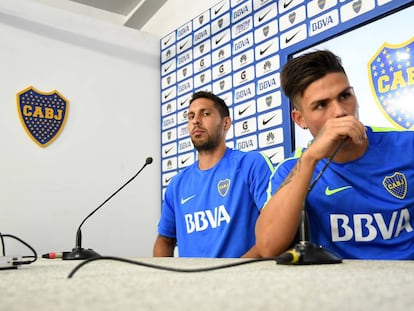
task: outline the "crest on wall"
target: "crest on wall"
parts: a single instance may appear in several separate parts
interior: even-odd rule
[[[17,93],[17,108],[20,120],[26,132],[35,143],[42,147],[46,147],[56,139],[62,131],[66,121],[68,112],[68,100],[56,90],[49,92],[43,92],[31,86],[30,86],[25,89]]]
[[[405,129],[414,129],[414,111],[413,107],[414,89],[413,79],[414,73],[414,37],[407,41],[397,45],[392,45],[385,42],[368,63],[368,74],[372,93],[381,111],[392,124],[398,128]]]

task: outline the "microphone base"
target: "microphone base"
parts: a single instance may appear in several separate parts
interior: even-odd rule
[[[291,265],[301,265],[324,264],[333,264],[342,263],[342,258],[338,255],[331,251],[322,247],[307,241],[300,241],[294,248],[277,257],[276,261],[278,264]]]
[[[77,248],[73,248],[71,252],[64,252],[62,255],[62,260],[82,260],[91,258],[96,257],[100,257],[100,255],[91,249]]]

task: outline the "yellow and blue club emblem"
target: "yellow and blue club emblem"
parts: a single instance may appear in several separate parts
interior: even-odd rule
[[[413,107],[414,89],[414,36],[412,38],[398,45],[392,45],[385,42],[368,63],[368,73],[371,86],[371,90],[381,111],[392,124],[398,128],[403,129],[414,129],[414,111]]]
[[[230,179],[226,178],[228,179],[222,180],[220,180],[217,185],[217,189],[219,193],[222,197],[225,197],[228,192],[228,191],[230,187]]]
[[[404,174],[399,172],[395,172],[392,176],[386,176],[383,180],[383,185],[387,191],[395,197],[399,199],[404,199],[407,193],[408,186],[407,184],[407,180]]]
[[[17,93],[17,108],[20,120],[26,132],[35,143],[42,147],[46,147],[56,139],[63,129],[67,119],[68,109],[68,100],[56,90],[49,92],[43,92],[38,90],[32,86],[31,86]]]

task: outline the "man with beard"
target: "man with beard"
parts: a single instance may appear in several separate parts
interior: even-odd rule
[[[228,148],[225,141],[227,133],[231,126],[231,119],[229,115],[229,110],[224,100],[209,92],[201,91],[193,94],[190,103],[188,114],[188,127],[192,142],[198,153],[198,161],[183,170],[172,179],[165,193],[158,229],[158,236],[155,242],[153,252],[153,256],[173,256],[176,245],[179,257],[211,257],[220,258],[257,257],[254,229],[260,211],[265,203],[267,195],[266,190],[270,176],[273,171],[273,166],[267,157],[258,152],[244,152]]]

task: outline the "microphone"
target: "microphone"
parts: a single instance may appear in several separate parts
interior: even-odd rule
[[[153,157],[147,157],[144,164],[138,172],[117,190],[88,215],[85,217],[77,229],[75,245],[71,252],[62,252],[62,260],[79,260],[86,259],[94,257],[99,257],[100,255],[91,249],[86,249],[82,248],[82,237],[81,228],[88,218],[89,218],[103,206],[107,202],[114,196],[134,179],[138,176],[145,167],[153,162]]]
[[[318,246],[308,240],[308,230],[305,203],[309,194],[322,175],[329,166],[336,155],[342,148],[348,138],[347,138],[343,139],[330,157],[325,165],[316,177],[315,179],[309,187],[305,198],[303,204],[301,215],[301,220],[299,228],[299,234],[300,240],[293,248],[281,254],[280,256],[276,257],[276,264],[293,265],[329,264],[342,263],[342,258],[333,252],[321,246]]]

